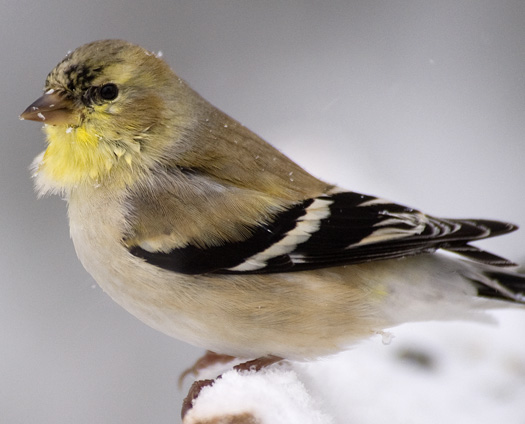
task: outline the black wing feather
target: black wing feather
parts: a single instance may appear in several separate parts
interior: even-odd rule
[[[507,233],[518,228],[514,225],[498,221],[441,219],[431,217],[411,208],[354,192],[343,192],[307,200],[277,215],[272,222],[256,227],[248,239],[238,242],[225,243],[220,246],[201,248],[190,244],[182,248],[174,249],[168,253],[147,251],[139,246],[130,247],[130,252],[150,263],[169,270],[186,274],[219,273],[270,273],[296,271],[404,257],[433,252],[439,249],[445,249],[476,261],[501,266],[513,265],[510,261],[469,245],[468,242]],[[303,234],[302,238],[295,237],[297,232]]]
[[[314,201],[310,199],[281,213],[274,221],[267,224],[258,226],[252,233],[250,237],[243,241],[226,243],[222,245],[203,248],[190,244],[182,248],[178,248],[168,252],[151,252],[138,246],[132,246],[129,250],[134,255],[140,257],[153,264],[165,269],[186,274],[199,274],[213,272],[219,272],[223,269],[227,269],[238,265],[247,258],[256,254],[262,250],[277,243],[285,237],[287,233],[295,227],[298,219],[306,213],[305,208]]]

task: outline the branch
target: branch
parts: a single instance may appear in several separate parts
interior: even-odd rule
[[[220,379],[216,379],[212,385],[202,388],[198,396],[193,402],[193,407],[184,415],[183,424],[329,424],[333,421],[319,409],[319,405],[310,397],[291,364],[286,362],[267,367],[257,372],[232,370],[224,373]]]

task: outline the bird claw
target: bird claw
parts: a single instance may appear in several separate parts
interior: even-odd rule
[[[197,377],[201,371],[213,365],[220,364],[225,364],[232,361],[236,359],[235,357],[228,355],[220,354],[210,351],[206,351],[206,353],[201,357],[190,367],[183,371],[178,380],[179,388],[181,388],[184,381],[189,375],[194,375],[192,376]]]

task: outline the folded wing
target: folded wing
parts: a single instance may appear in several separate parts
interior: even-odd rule
[[[294,205],[274,216],[271,221],[252,228],[248,235],[242,240],[205,247],[190,243],[167,251],[153,251],[147,243],[128,246],[130,252],[152,264],[171,271],[187,274],[220,273],[269,273],[298,271],[404,257],[433,252],[440,248],[462,255],[472,260],[496,266],[510,266],[515,264],[505,259],[470,245],[469,242],[507,233],[516,229],[514,225],[498,221],[471,219],[439,219],[424,214],[416,210],[378,198],[353,192],[340,192],[329,195],[323,195]]]

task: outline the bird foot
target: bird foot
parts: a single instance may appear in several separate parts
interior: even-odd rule
[[[284,359],[277,356],[269,355],[268,356],[260,357],[256,359],[245,362],[235,366],[233,369],[240,371],[253,371],[257,372],[264,368],[269,366]]]
[[[184,379],[191,374],[195,377],[197,377],[201,371],[211,366],[218,364],[225,364],[234,361],[236,358],[233,356],[228,355],[220,354],[210,351],[206,351],[206,353],[201,357],[190,367],[183,371],[178,380],[179,386],[181,389]]]

